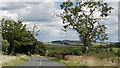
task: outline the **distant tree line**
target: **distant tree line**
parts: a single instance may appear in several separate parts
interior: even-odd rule
[[[120,42],[116,42],[116,43],[107,44],[106,46],[101,45],[99,46],[93,46],[96,48],[105,48],[103,49],[112,48],[120,48]]]
[[[43,44],[44,43],[39,41],[34,37],[38,35],[39,30],[37,30],[37,26],[34,26],[32,31],[28,30],[25,24],[22,23],[24,22],[19,20],[17,21],[5,19],[3,18],[1,21],[2,37],[3,37],[2,44],[2,49],[5,53],[6,51],[8,55],[12,54],[15,55],[17,53],[22,53],[30,55],[32,54],[36,54],[45,55],[46,49],[45,45]]]

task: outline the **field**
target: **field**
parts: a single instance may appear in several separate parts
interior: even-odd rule
[[[118,43],[114,43],[104,42],[105,43],[99,42],[93,43],[92,42],[93,46],[89,47],[89,51],[86,53],[85,54],[85,49],[82,43],[78,41],[62,40],[64,41],[55,41],[47,43],[44,43],[47,45],[48,53],[46,54],[47,58],[49,58],[58,62],[65,65],[66,66],[117,66],[118,64],[119,54],[118,56],[119,52],[118,51],[120,50],[119,45]]]
[[[71,40],[63,40],[61,41],[55,41],[44,43],[45,45],[49,46],[49,45],[62,46],[83,46],[83,43],[79,41]],[[98,42],[92,42],[92,45],[95,46],[103,45],[104,46],[111,43],[107,42],[102,43],[104,42],[100,42],[96,41]]]

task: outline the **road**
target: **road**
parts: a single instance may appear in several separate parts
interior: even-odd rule
[[[28,61],[16,67],[12,67],[15,68],[65,68],[60,64],[59,63],[47,58],[41,57],[30,57]]]

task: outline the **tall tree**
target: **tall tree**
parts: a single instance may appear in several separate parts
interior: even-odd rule
[[[8,20],[3,18],[1,22],[2,33],[3,39],[7,40],[10,44],[10,46],[8,48],[8,54],[15,53],[23,53],[27,54],[28,52],[33,53],[34,53],[34,50],[37,43],[37,39],[35,39],[34,35],[31,31],[27,30],[26,25],[21,24],[23,23],[23,22],[19,20],[17,21],[12,20]],[[36,30],[36,26],[32,29],[34,29],[33,32],[38,35],[35,31]],[[42,42],[41,45],[43,45]]]
[[[63,13],[62,13],[59,15],[56,16],[60,17],[63,21],[64,26],[63,26],[65,29],[66,31],[67,28],[72,29],[76,31],[77,31],[78,34],[80,39],[84,44],[84,47],[85,45],[87,50],[88,50],[88,46],[92,45],[91,42],[95,42],[97,40],[103,41],[108,39],[107,34],[106,35],[105,31],[107,28],[106,26],[100,23],[103,20],[111,14],[111,10],[114,8],[110,7],[109,7],[107,3],[101,1],[95,2],[90,2],[80,1],[74,2],[74,3],[70,1],[65,1],[67,2],[63,2],[60,6],[62,10],[63,8]]]
[[[14,47],[21,46],[21,44],[17,41],[21,41],[24,37],[21,35],[25,35],[24,34],[26,30],[26,25],[24,25],[23,26],[22,21],[19,21],[17,22],[13,20],[6,20],[3,18],[1,22],[2,34],[3,39],[7,40],[10,44],[10,46],[8,48],[8,54],[11,54],[16,48]]]

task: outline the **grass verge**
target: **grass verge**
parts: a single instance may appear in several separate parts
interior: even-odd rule
[[[69,67],[73,66],[71,67],[76,66],[117,66],[117,63],[112,63],[114,62],[109,61],[106,59],[104,59],[100,60],[100,59],[89,56],[79,56],[71,55],[67,55],[65,60],[60,59],[62,60],[60,60],[54,57],[45,57],[48,58],[57,62],[59,62],[59,63]]]
[[[77,63],[73,62],[74,59],[68,60],[70,59],[65,58],[67,59],[59,59],[55,57],[51,57],[45,56],[47,58],[55,61],[63,65],[64,66],[69,66],[67,67],[76,66],[88,66],[84,64],[80,64],[79,62]]]
[[[21,64],[25,62],[26,61],[28,61],[29,56],[23,55],[11,56],[6,55],[4,56],[2,62],[3,60],[2,65],[3,66],[16,66]],[[4,60],[6,57],[7,61]],[[7,59],[8,58],[10,59]]]

